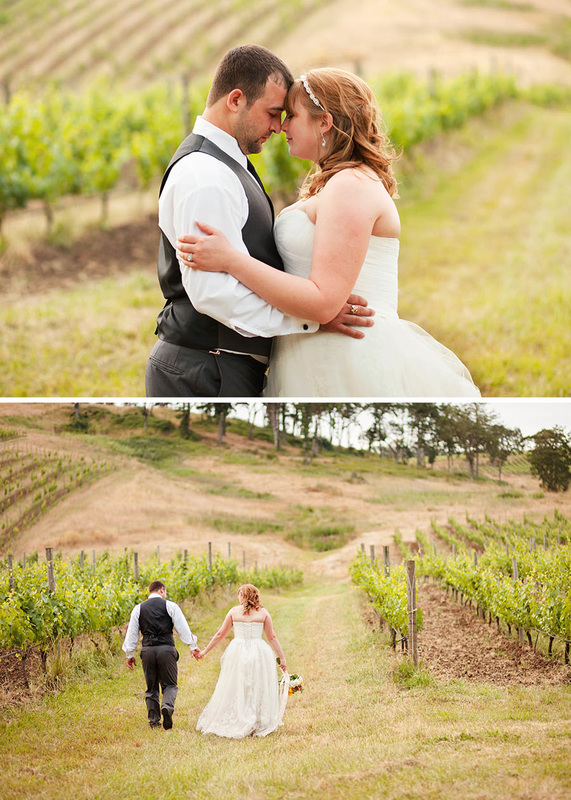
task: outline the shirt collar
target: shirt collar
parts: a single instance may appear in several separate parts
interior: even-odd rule
[[[152,592],[154,593],[150,593],[148,599],[152,598],[153,597],[163,597],[157,592]]]
[[[247,170],[247,157],[241,150],[236,139],[227,132],[207,121],[202,116],[198,116],[192,132],[203,136],[211,141],[236,161]]]

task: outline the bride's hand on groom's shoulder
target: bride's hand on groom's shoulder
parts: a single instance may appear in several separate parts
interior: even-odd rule
[[[365,333],[352,326],[365,327],[371,327],[375,324],[373,318],[375,311],[369,308],[366,299],[355,294],[351,294],[336,317],[328,323],[320,325],[320,331],[342,333],[351,337],[359,339],[364,338]]]

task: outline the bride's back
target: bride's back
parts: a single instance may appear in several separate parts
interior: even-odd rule
[[[242,605],[239,605],[232,608],[230,612],[233,622],[265,622],[268,612],[261,606],[257,609],[253,609],[246,613]]]

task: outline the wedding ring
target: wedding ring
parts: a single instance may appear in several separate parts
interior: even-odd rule
[[[194,261],[193,260],[193,255],[192,253],[188,253],[187,257],[187,261],[190,262]]]
[[[350,310],[351,314],[356,315],[359,307],[359,306],[354,304],[350,306]]]

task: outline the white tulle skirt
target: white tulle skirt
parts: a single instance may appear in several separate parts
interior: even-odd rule
[[[366,398],[401,397],[405,398],[428,397],[480,397],[480,392],[473,382],[468,370],[456,355],[416,324],[400,319],[396,314],[386,318],[376,316],[374,327],[365,330],[365,339],[358,340],[339,334],[320,332],[312,334],[277,337],[274,342],[265,397],[361,397]]]
[[[281,724],[287,700],[287,685],[278,685],[278,679],[275,654],[267,643],[260,638],[247,642],[235,637],[229,644],[221,659],[221,670],[213,695],[198,719],[197,730],[205,734],[213,734],[224,737],[237,739],[252,735],[263,737],[275,731]]]

